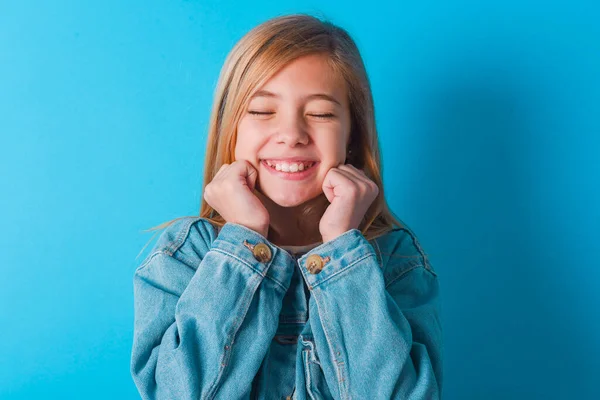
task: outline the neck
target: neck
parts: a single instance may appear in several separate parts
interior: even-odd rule
[[[294,246],[301,246],[323,241],[319,231],[319,222],[329,203],[323,194],[294,207],[283,207],[275,203],[269,198],[258,192],[258,196],[269,213],[270,219],[269,231],[267,239],[276,245],[285,246],[289,245]],[[303,211],[309,207],[314,209],[308,214]]]

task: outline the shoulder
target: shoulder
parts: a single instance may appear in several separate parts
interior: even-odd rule
[[[418,237],[414,231],[408,227],[400,228],[396,227],[383,235],[371,240],[371,243],[375,249],[384,275],[386,286],[399,279],[410,271],[417,268],[422,268],[436,276],[438,276],[432,266],[427,253],[424,249]]]
[[[153,246],[148,255],[142,264],[142,266],[155,255],[160,253],[177,258],[189,264],[193,265],[200,261],[204,255],[210,248],[213,241],[217,235],[217,229],[208,219],[197,216],[187,216],[176,219],[162,230],[156,242]]]

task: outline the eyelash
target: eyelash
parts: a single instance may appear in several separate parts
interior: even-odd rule
[[[335,116],[334,115],[330,113],[325,113],[327,114],[310,114],[308,115],[316,117],[318,118],[327,119],[332,118]],[[274,113],[272,112],[264,112],[252,111],[248,111],[249,114],[256,115],[270,115]]]

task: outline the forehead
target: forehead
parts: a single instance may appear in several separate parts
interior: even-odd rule
[[[314,54],[301,57],[292,61],[287,64],[266,82],[255,94],[260,96],[261,92],[267,91],[282,95],[288,92],[303,94],[322,93],[327,93],[337,98],[341,101],[346,92],[346,86],[343,77],[331,66],[327,55],[321,54]]]

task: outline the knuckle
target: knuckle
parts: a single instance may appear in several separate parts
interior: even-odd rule
[[[350,195],[355,196],[357,196],[360,192],[361,191],[359,187],[355,184],[353,185],[351,185],[348,190]]]

